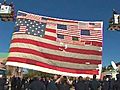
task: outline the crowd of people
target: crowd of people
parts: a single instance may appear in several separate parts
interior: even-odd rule
[[[78,78],[72,77],[61,76],[55,75],[51,77],[35,77],[31,78],[25,77],[22,78],[13,76],[9,81],[10,83],[10,87],[9,87],[5,89],[6,82],[8,83],[6,78],[5,77],[1,77],[0,80],[0,90],[120,90],[120,74],[117,74],[116,77],[117,79],[116,80],[114,79],[110,76],[104,76],[103,80],[100,80],[96,79],[96,75],[93,75],[93,77],[91,80],[89,77],[83,78],[82,76],[76,77]]]

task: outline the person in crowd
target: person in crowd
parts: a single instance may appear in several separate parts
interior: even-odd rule
[[[29,85],[29,81],[28,77],[25,77],[24,89],[22,90],[26,90],[26,89]]]
[[[107,78],[109,78],[108,82],[109,80],[109,90],[114,90],[115,81],[114,77],[113,79],[111,75]]]
[[[29,84],[31,84],[33,82],[33,78],[29,78]]]
[[[56,83],[57,78],[56,75],[52,77],[51,77],[49,81],[48,80],[47,90],[58,90]]]
[[[120,90],[120,73],[116,75],[117,80],[115,82],[114,86],[114,90]]]
[[[101,82],[101,90],[109,90],[109,80],[108,82],[109,78],[108,78],[105,76],[104,76],[102,81]]]
[[[47,89],[48,82],[47,77],[41,77],[41,80],[45,85]]]
[[[21,83],[21,78],[20,77],[16,77],[16,88],[17,90],[21,90],[22,82]]]
[[[2,75],[0,75],[0,90],[4,90],[4,87],[6,82]]]
[[[70,84],[69,80],[66,76],[62,76],[56,80],[56,85],[57,83],[58,90],[70,90],[71,85]]]
[[[100,86],[100,82],[96,79],[96,75],[93,75],[93,78],[90,82],[90,90],[99,90]]]
[[[78,81],[74,81],[73,84],[73,85],[75,88],[75,90],[85,90],[85,83],[82,76],[79,76],[78,79]]]
[[[11,90],[17,90],[16,87],[16,81],[17,83],[16,78],[14,74],[13,77],[11,79]]]
[[[84,83],[85,85],[85,90],[90,90],[90,78],[88,77],[87,76]]]
[[[46,90],[45,84],[42,82],[36,77],[34,77],[34,79],[28,87],[28,90]]]

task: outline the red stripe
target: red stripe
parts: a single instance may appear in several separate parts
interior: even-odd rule
[[[93,46],[103,47],[102,46],[102,42],[92,41],[91,41]],[[44,38],[51,40],[56,41],[56,37],[45,35]],[[46,31],[54,33],[56,33],[56,30],[52,29],[48,29],[47,27]],[[87,42],[89,41],[84,41]],[[88,37],[87,36],[87,38],[88,38]]]
[[[32,40],[28,39],[21,39],[17,38],[19,39],[13,39],[11,43],[21,43],[32,44],[37,46],[51,49],[56,50],[61,50],[58,48],[64,48],[62,47],[53,45],[45,43]],[[93,55],[97,55],[101,56],[102,54],[102,52],[100,51],[90,50],[80,49],[72,48],[68,48],[64,50],[67,52],[69,52],[83,54]]]
[[[102,47],[102,42],[98,42],[92,41],[92,45]]]
[[[74,23],[79,23],[71,20],[72,21],[68,20],[61,19],[63,20],[58,19],[50,18],[48,20],[55,22],[56,21],[61,22]]]
[[[56,37],[45,35],[44,38],[49,40],[56,41]]]
[[[88,62],[91,64],[95,64],[96,65],[101,64],[101,61],[97,60],[85,59],[81,59],[69,57],[60,56],[46,53],[36,51],[31,49],[21,48],[12,48],[11,47],[10,52],[18,52],[31,54],[39,56],[47,59],[51,59],[56,61],[60,61],[73,63],[86,64]]]
[[[94,43],[91,45],[94,46],[102,47],[102,42],[92,41],[90,42]],[[56,41],[56,37],[45,35],[44,38],[49,40]],[[52,32],[54,32],[55,34],[56,31],[52,29],[51,31],[47,29],[47,31]],[[14,35],[17,34],[17,35],[20,34],[24,34],[22,33],[14,33]],[[87,42],[86,40],[85,42]],[[84,40],[83,39],[83,41],[84,41]]]
[[[82,74],[98,74],[98,70],[94,70],[82,69],[76,69],[64,68],[60,67],[47,64],[37,61],[29,59],[23,58],[14,57],[10,57],[9,56],[8,61],[15,62],[17,62],[29,64],[42,67],[55,70],[65,72],[71,73]]]
[[[54,29],[46,28],[45,32],[46,31],[51,32],[53,33],[56,33],[56,30]]]

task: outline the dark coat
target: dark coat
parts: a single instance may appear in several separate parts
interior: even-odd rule
[[[16,88],[17,82],[16,77],[12,77],[11,80],[11,90],[16,90]]]
[[[4,78],[0,78],[0,90],[4,90],[4,88],[5,82],[6,82]]]
[[[94,78],[91,82],[90,80],[90,90],[98,90],[98,89],[100,86],[100,82],[95,79]]]
[[[47,90],[58,90],[58,89],[55,82],[54,81],[50,81],[47,86]]]
[[[61,84],[57,84],[58,90],[70,90],[70,85],[66,83],[59,83]]]
[[[120,79],[118,82],[118,79],[115,83],[114,90],[120,90]]]
[[[104,80],[101,85],[102,89],[101,87],[101,90],[109,90],[109,81]]]
[[[117,80],[115,82],[114,86],[114,90],[120,90],[120,73],[116,75]]]
[[[90,81],[89,80],[85,80],[84,84],[85,82],[85,90],[89,90],[90,88]]]
[[[32,82],[31,83],[28,88],[28,90],[30,89],[31,90],[46,90],[46,88],[44,84],[44,83],[39,80],[36,80]]]
[[[75,88],[75,90],[85,90],[85,84],[83,80],[81,81],[79,81],[73,84],[73,85]]]

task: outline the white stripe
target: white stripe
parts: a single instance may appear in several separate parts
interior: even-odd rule
[[[10,46],[10,48],[16,47],[19,48],[23,48],[35,50],[39,52],[41,52],[51,54],[60,56],[69,57],[81,59],[87,59],[100,60],[102,59],[102,56],[93,55],[81,54],[69,52],[63,51],[54,50],[46,48],[45,48],[38,46],[30,44],[22,43],[12,43]]]
[[[18,34],[25,34],[25,32],[14,32],[13,35]],[[13,37],[12,36],[12,38],[13,38]]]
[[[30,59],[41,62],[51,65],[56,66],[68,68],[77,69],[90,69],[88,70],[93,69],[95,69],[99,66],[92,64],[86,64],[88,63],[84,64],[80,64],[67,62],[54,60],[50,59],[44,58],[43,57],[32,54],[24,53],[15,52],[11,52],[9,55],[9,57],[14,57],[23,58]]]
[[[102,28],[93,28],[93,30],[102,30]]]
[[[92,78],[94,76],[91,74],[81,74],[71,73],[63,72],[55,70],[42,67],[28,64],[16,62],[12,62],[8,61],[6,64],[6,65],[17,66],[18,67],[22,67],[35,70],[49,73],[60,75],[68,76],[77,77],[81,76],[85,77],[89,76],[88,77]],[[97,74],[97,78],[100,79],[100,73],[98,76]]]
[[[52,36],[53,37],[57,37],[57,34],[46,31],[45,30],[45,35]]]
[[[19,34],[14,34],[12,38],[13,39],[19,39],[17,38],[21,39],[25,39],[23,38],[27,39],[34,40],[36,41],[45,43],[50,44],[57,46],[60,46],[60,43],[55,41],[53,41],[46,39],[35,36],[25,34],[21,34],[17,35]],[[96,46],[86,46],[74,45],[68,44],[66,45],[70,48],[82,49],[89,50],[94,50],[98,51],[101,50],[100,47]]]

